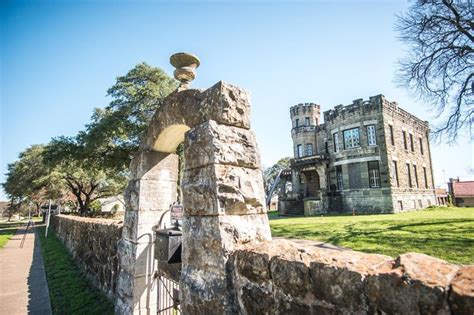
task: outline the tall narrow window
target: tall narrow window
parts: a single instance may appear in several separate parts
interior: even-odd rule
[[[306,126],[310,126],[310,117],[305,117],[305,124]]]
[[[336,166],[336,172],[337,188],[338,190],[342,190],[343,188],[343,180],[342,167],[340,166]]]
[[[393,130],[393,126],[391,125],[389,125],[390,140],[391,144],[391,145],[395,145]]]
[[[414,175],[415,183],[415,187],[418,188],[419,188],[419,185],[417,171],[417,166],[415,165],[413,165],[414,174],[412,175]]]
[[[297,157],[299,158],[303,157],[303,147],[300,143],[298,146],[297,144]]]
[[[352,129],[346,130],[343,132],[344,144],[344,148],[346,149],[355,148],[360,146],[359,128],[354,128]]]
[[[408,186],[411,187],[412,187],[412,182],[411,171],[410,164],[408,163],[406,163],[406,169],[408,180]]]
[[[423,144],[422,138],[419,138],[419,143],[421,155],[425,154],[424,153]]]
[[[380,187],[380,181],[379,162],[377,161],[371,161],[369,162],[368,163],[369,182],[369,186],[372,188]]]
[[[412,152],[414,152],[414,145],[413,136],[410,132],[409,136],[410,140],[410,147]]]
[[[334,148],[334,152],[338,152],[339,150],[339,143],[338,134],[337,132],[333,134],[333,140]]]
[[[367,128],[367,136],[368,146],[374,146],[377,144],[376,141],[376,132],[375,125],[368,125]]]
[[[329,153],[328,143],[329,142],[325,141],[325,152],[328,153]]]
[[[428,189],[428,181],[426,167],[423,167],[423,173],[424,177],[425,189]]]
[[[312,156],[313,154],[313,146],[310,142],[310,144],[306,144],[306,156]]]
[[[407,139],[406,135],[406,131],[402,131],[403,135],[404,147],[405,150],[408,150]]]
[[[295,126],[296,128],[299,127],[299,121],[298,117],[295,121]]]
[[[399,187],[399,181],[398,170],[397,161],[393,161],[392,168],[392,176],[391,176],[396,184],[397,187]]]

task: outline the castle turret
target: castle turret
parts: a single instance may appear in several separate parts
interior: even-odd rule
[[[294,157],[297,158],[314,155],[316,151],[316,139],[315,132],[316,128],[319,124],[320,112],[320,106],[313,103],[304,103],[290,107],[290,114],[292,122],[292,136],[294,148]]]

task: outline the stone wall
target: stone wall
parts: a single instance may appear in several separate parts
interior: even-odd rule
[[[118,243],[122,236],[122,222],[108,219],[95,219],[64,215],[58,215],[51,218],[51,224],[58,238],[62,241],[89,278],[93,281],[94,285],[106,293],[109,299],[113,301],[115,299],[117,287],[117,280],[119,268],[117,252]]]
[[[228,255],[226,284],[232,293],[226,302],[233,304],[232,309],[239,314],[436,314],[474,314],[474,265],[460,266],[422,254],[414,253],[403,254],[395,259],[384,255],[368,254],[344,249],[316,246],[312,243],[298,243],[287,240],[276,240],[243,245]],[[77,217],[61,215],[52,218],[52,225],[57,235],[64,243],[97,286],[107,293],[110,298],[115,297],[118,270],[117,251],[117,243],[121,236],[122,224],[112,220],[82,218]],[[193,304],[195,311],[207,309],[204,305]]]
[[[386,151],[383,128],[382,105],[383,96],[375,96],[366,101],[360,99],[354,100],[352,104],[345,106],[339,105],[332,109],[324,112],[325,126],[325,131],[328,141],[328,148],[330,160],[328,169],[329,187],[335,198],[331,198],[331,211],[346,212],[356,211],[366,213],[393,213],[388,172],[388,166],[383,158]],[[354,148],[345,148],[344,141],[344,131],[353,128],[358,128],[360,145]],[[368,162],[378,163],[380,175],[379,187],[370,187]],[[368,126],[375,126],[376,143],[371,145],[368,142]],[[342,188],[337,182],[337,171],[338,167],[342,175]]]
[[[432,205],[436,205],[429,138],[430,132],[428,122],[424,122],[400,108],[396,102],[390,102],[382,97],[384,124],[384,129],[387,154],[383,156],[383,160],[386,160],[389,170],[388,172],[392,194],[393,212],[399,212],[410,210],[425,208]],[[412,184],[410,187],[407,165],[409,167]]]
[[[333,249],[301,244],[279,239],[238,250],[232,254],[229,267],[233,270],[233,284],[240,314],[470,314],[474,314],[474,265],[466,266],[458,266],[426,255],[415,253],[404,254],[395,259],[383,255],[369,254],[334,248]]]

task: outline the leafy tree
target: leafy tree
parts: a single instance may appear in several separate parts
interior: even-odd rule
[[[41,206],[49,199],[56,199],[61,197],[62,193],[62,189],[55,178],[53,173],[43,164],[43,153],[45,149],[43,145],[34,145],[19,154],[19,160],[8,165],[8,171],[6,175],[6,181],[2,184],[5,191],[9,196],[11,200],[11,209],[19,209],[22,204],[27,204],[31,203],[35,205],[38,214]]]
[[[104,168],[101,164],[100,153],[88,150],[80,137],[60,137],[52,140],[45,150],[44,157],[45,163],[51,167],[53,174],[63,182],[70,192],[76,199],[81,215],[85,215],[90,209],[90,205],[96,200],[100,198],[115,195],[123,190],[127,181],[127,175],[123,172],[118,172],[111,168]]]
[[[29,198],[38,202],[37,207],[41,206],[40,200],[45,200],[54,195],[55,199],[66,200],[73,194],[82,215],[88,212],[95,200],[99,198],[114,195],[122,191],[126,185],[128,168],[132,154],[138,149],[141,134],[147,127],[155,111],[162,103],[165,97],[177,88],[177,83],[162,70],[143,63],[137,65],[124,76],[118,77],[116,83],[108,90],[107,95],[113,99],[105,109],[95,109],[91,123],[75,137],[56,137],[45,147],[41,146],[30,149],[34,154],[35,159],[20,157],[20,161],[9,165],[8,181],[3,185],[7,193],[19,204]]]
[[[113,99],[105,109],[96,109],[92,117],[92,121],[79,136],[85,145],[85,150],[95,152],[99,163],[107,168],[111,167],[121,171],[128,168],[131,155],[138,150],[141,135],[147,127],[154,113],[166,97],[177,88],[177,82],[171,78],[162,70],[144,63],[139,63],[124,76],[118,77],[115,84],[107,91],[107,95]]]
[[[409,55],[400,62],[399,78],[402,84],[414,89],[421,98],[432,103],[434,108],[438,109],[438,115],[446,114],[447,119],[434,131],[437,136],[447,135],[449,141],[454,141],[458,135],[458,131],[465,128],[471,130],[474,117],[473,97],[474,93],[474,65],[473,61],[474,23],[474,8],[471,0],[462,1],[446,0],[416,0],[406,14],[398,17],[397,30],[399,31],[401,40],[409,46]]]
[[[268,195],[273,184],[281,170],[291,167],[290,166],[291,157],[286,157],[281,159],[277,162],[277,163],[270,167],[265,169],[263,172],[264,184],[266,195]]]
[[[124,190],[127,180],[128,168],[132,154],[137,151],[141,135],[148,125],[154,113],[163,102],[164,98],[177,88],[177,83],[162,70],[142,63],[137,65],[124,76],[118,77],[115,84],[108,90],[107,95],[113,99],[108,106],[103,109],[95,109],[91,123],[75,137],[61,137],[51,140],[46,154],[48,163],[55,166],[56,172],[60,174],[70,191],[76,198],[81,214],[87,214],[96,199],[117,194]]]

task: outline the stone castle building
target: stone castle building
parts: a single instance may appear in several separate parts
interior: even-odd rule
[[[338,212],[375,213],[394,213],[409,210],[425,208],[436,203],[429,139],[429,123],[421,120],[399,107],[396,102],[390,102],[382,95],[376,95],[365,101],[358,99],[348,106],[339,105],[332,109],[324,112],[324,123],[320,122],[320,106],[313,103],[298,104],[290,108],[292,127],[291,131],[294,147],[294,158],[291,162],[291,171],[283,172],[282,177],[285,182],[279,194],[279,210],[281,214],[301,214],[310,215],[319,213]]]

